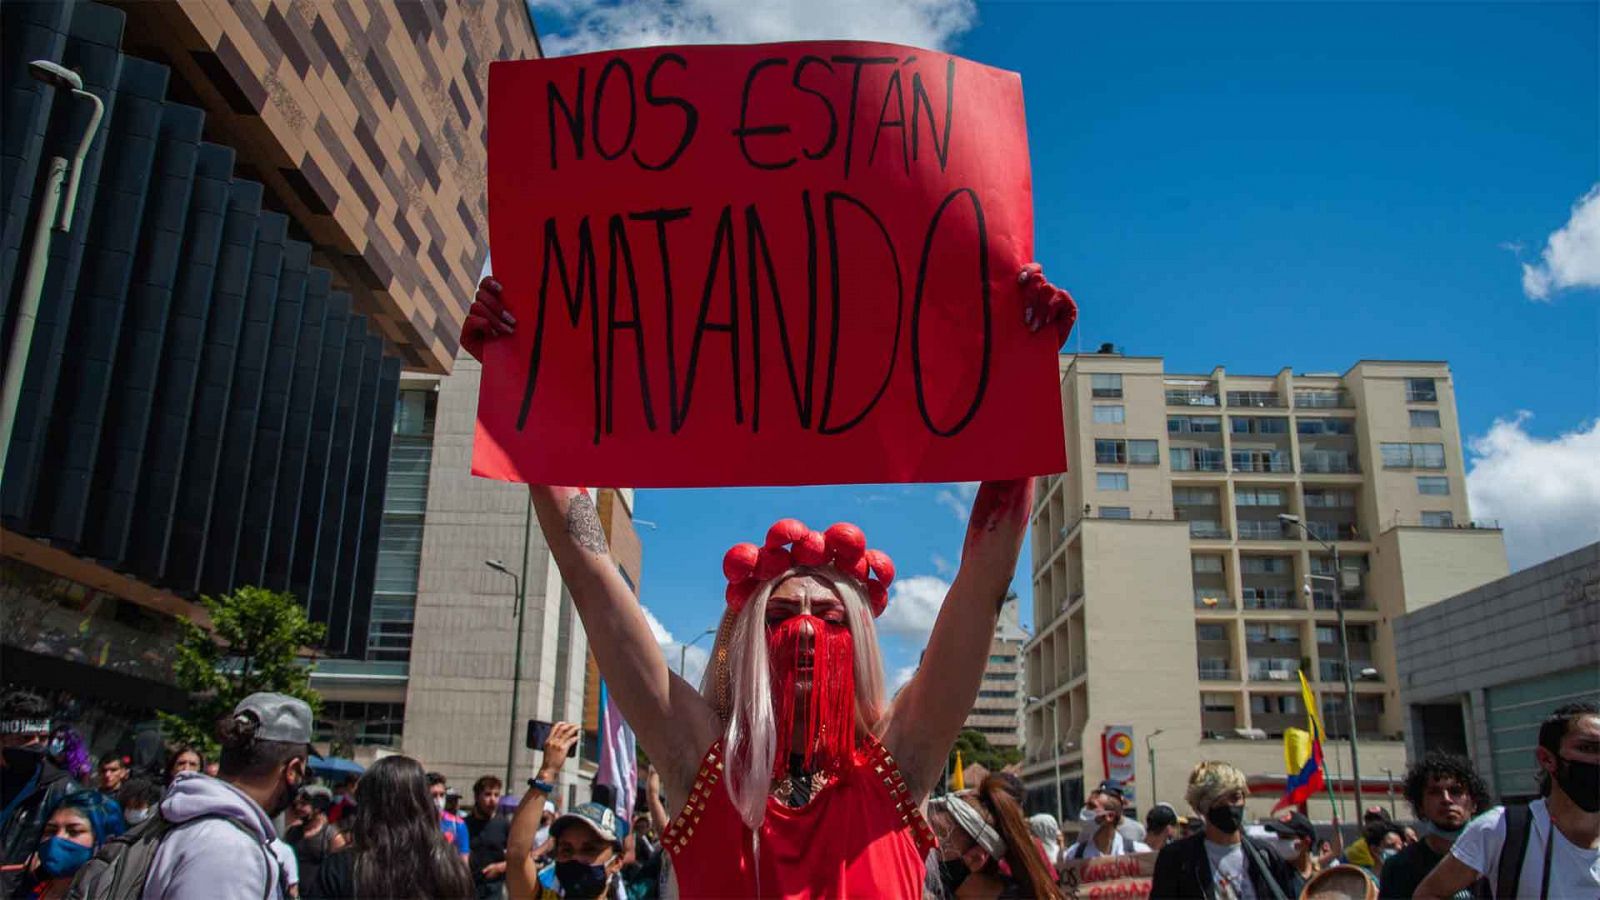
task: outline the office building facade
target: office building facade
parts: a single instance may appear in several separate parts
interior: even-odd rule
[[[8,347],[20,320],[30,256],[43,246],[47,263],[0,491],[7,614],[2,680],[18,681],[137,717],[183,705],[169,667],[179,619],[206,620],[194,598],[253,583],[293,592],[329,633],[321,654],[358,660],[366,658],[396,400],[402,372],[446,372],[483,253],[485,93],[490,60],[537,56],[537,41],[523,5],[93,2],[75,1],[0,6],[5,84],[0,130],[0,337]],[[84,164],[70,231],[37,227],[51,157],[71,158],[90,120],[90,104],[29,75],[36,59],[62,65],[106,106]]]
[[[1220,368],[1199,376],[1166,373],[1162,360],[1105,352],[1061,357],[1062,398],[1070,471],[1042,481],[1031,520],[1035,632],[1027,647],[1028,706],[1025,776],[1035,807],[1053,810],[1056,789],[1069,809],[1105,775],[1115,749],[1132,772],[1137,803],[1181,802],[1187,770],[1203,758],[1229,759],[1251,775],[1263,814],[1282,792],[1284,728],[1305,726],[1297,671],[1307,673],[1329,733],[1328,766],[1344,791],[1352,788],[1334,582],[1343,584],[1363,791],[1383,790],[1383,771],[1403,769],[1405,724],[1397,693],[1392,618],[1506,574],[1501,533],[1470,522],[1450,371],[1444,363],[1362,361],[1343,374],[1233,375]],[[1319,799],[1310,812],[1326,819],[1329,804]],[[1339,548],[1340,572],[1321,541]],[[1108,729],[1132,736],[1106,746]],[[1281,516],[1304,523],[1308,537]]]
[[[1022,749],[1023,739],[1021,714],[1026,696],[1023,671],[1023,647],[1029,635],[1020,627],[1019,604],[1013,599],[1009,599],[1002,607],[977,697],[963,727],[983,734],[991,746],[1000,749]]]

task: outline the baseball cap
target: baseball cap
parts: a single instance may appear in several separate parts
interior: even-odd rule
[[[579,822],[591,828],[605,840],[615,842],[619,841],[615,812],[610,808],[594,802],[586,802],[558,816],[550,827],[551,838],[559,838],[560,834],[572,823]]]
[[[311,744],[312,734],[312,713],[310,707],[303,700],[280,693],[258,692],[245,697],[233,710],[233,715],[238,716],[247,713],[255,717],[258,723],[254,735],[255,739],[292,743],[302,743],[306,745],[310,754],[317,757],[322,757]]]
[[[1114,779],[1108,779],[1101,781],[1097,788],[1098,792],[1110,794],[1115,796],[1120,800],[1125,798],[1125,790],[1122,782]]]
[[[1147,812],[1145,822],[1147,830],[1155,830],[1160,828],[1172,826],[1178,823],[1179,818],[1175,810],[1170,804],[1158,803]]]
[[[1305,815],[1296,811],[1281,819],[1268,820],[1262,823],[1267,830],[1280,837],[1289,838],[1303,838],[1314,842],[1316,838],[1315,828]]]

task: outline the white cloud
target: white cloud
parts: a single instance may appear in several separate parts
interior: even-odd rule
[[[891,587],[888,606],[877,622],[878,631],[907,638],[920,646],[925,644],[938,613],[950,588],[950,582],[936,576],[919,575],[897,579]]]
[[[1547,300],[1552,292],[1572,287],[1600,288],[1600,184],[1596,184],[1574,205],[1568,223],[1550,235],[1537,263],[1524,263],[1522,267],[1522,288],[1530,299]]]
[[[901,666],[891,674],[888,687],[888,695],[892,698],[906,685],[917,670],[917,665]]]
[[[947,577],[953,574],[955,570],[955,566],[945,557],[939,554],[932,554],[930,560],[936,573],[942,577]]]
[[[1524,410],[1511,419],[1497,419],[1487,433],[1468,442],[1472,458],[1467,480],[1469,500],[1475,518],[1497,519],[1504,531],[1509,563],[1514,571],[1600,540],[1600,420],[1548,440],[1530,435],[1523,426],[1532,415]]]
[[[530,7],[554,14],[561,22],[540,37],[547,55],[561,56],[598,50],[675,44],[748,43],[818,39],[851,39],[893,42],[941,50],[976,23],[977,12],[974,0],[764,0],[635,0],[631,2],[594,3],[589,0],[529,0]]]
[[[966,523],[969,518],[971,506],[979,487],[979,481],[950,483],[936,492],[934,500],[949,509],[959,522]]]
[[[684,677],[692,685],[698,687],[709,658],[709,652],[698,644],[685,649],[662,624],[647,607],[641,607],[653,636],[661,648],[670,669],[677,671],[681,661],[684,667]]]

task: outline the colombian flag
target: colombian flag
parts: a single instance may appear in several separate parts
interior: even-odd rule
[[[1316,702],[1302,671],[1299,675],[1302,691],[1302,697],[1308,716],[1309,732],[1293,728],[1286,729],[1284,746],[1287,777],[1284,795],[1274,807],[1274,812],[1285,807],[1299,805],[1325,786],[1324,763],[1322,744],[1323,730],[1316,713]]]

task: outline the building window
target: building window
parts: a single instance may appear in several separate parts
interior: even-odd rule
[[[1091,393],[1093,398],[1123,398],[1122,374],[1091,374]]]
[[[1131,464],[1142,465],[1159,465],[1159,446],[1157,440],[1129,440],[1128,445],[1128,460]]]
[[[1218,506],[1218,493],[1215,489],[1205,488],[1189,488],[1179,487],[1173,489],[1173,501],[1175,505],[1186,506]]]
[[[1131,511],[1129,507],[1120,507],[1102,506],[1100,509],[1100,517],[1106,519],[1131,519]]]
[[[1283,491],[1278,489],[1240,489],[1236,491],[1236,504],[1241,507],[1256,506],[1280,507],[1285,505],[1285,496]]]
[[[1300,660],[1293,658],[1252,658],[1248,660],[1250,679],[1257,680],[1287,681],[1294,678],[1294,674],[1298,669]]]
[[[998,690],[980,690],[977,695],[981,698],[1015,699],[1016,691]]]
[[[1129,486],[1128,474],[1120,472],[1099,472],[1097,476],[1097,490],[1104,491],[1129,491]]]
[[[1353,473],[1358,471],[1354,458],[1350,452],[1324,449],[1303,449],[1302,454],[1302,466],[1306,473]]]
[[[1241,472],[1263,472],[1286,473],[1293,471],[1288,452],[1276,450],[1233,450],[1232,455],[1233,470]]]
[[[1093,422],[1097,424],[1123,424],[1125,420],[1125,408],[1122,404],[1115,405],[1094,405],[1093,410]]]
[[[1127,442],[1122,440],[1108,439],[1095,439],[1095,460],[1097,464],[1125,464],[1127,460]]]
[[[1252,713],[1266,715],[1288,715],[1301,713],[1299,698],[1293,694],[1252,694],[1251,699]]]
[[[1437,402],[1437,396],[1435,378],[1406,378],[1405,383],[1406,398],[1407,402]]]
[[[1421,523],[1423,527],[1438,528],[1450,528],[1454,526],[1453,515],[1450,511],[1422,511],[1421,516]]]
[[[1296,430],[1300,435],[1349,435],[1354,434],[1354,420],[1345,418],[1301,418],[1297,420]]]
[[[1409,411],[1410,426],[1414,428],[1441,428],[1440,412],[1436,409],[1414,409]]]
[[[405,703],[398,703],[324,700],[314,724],[313,740],[356,745],[399,746],[402,737],[405,714]]]
[[[1283,557],[1251,556],[1245,556],[1241,558],[1241,570],[1246,574],[1288,574],[1288,559]]]
[[[371,660],[405,661],[409,660],[413,635],[415,612],[415,596],[375,594],[373,598],[368,629],[366,659]]]
[[[1216,416],[1190,416],[1178,415],[1168,417],[1168,428],[1169,434],[1195,433],[1221,433],[1221,418]]]
[[[1234,695],[1206,692],[1201,694],[1202,711],[1212,713],[1234,713],[1236,708]]]
[[[1344,392],[1337,389],[1305,389],[1295,391],[1295,402],[1297,407],[1310,408],[1339,408],[1347,405]]]
[[[1336,489],[1307,489],[1304,494],[1305,506],[1309,508],[1346,508],[1355,506],[1355,494],[1354,490]]]
[[[1192,559],[1192,568],[1194,573],[1213,574],[1221,574],[1224,570],[1223,557],[1216,555],[1194,555]]]
[[[1384,468],[1410,468],[1441,469],[1445,468],[1444,447],[1442,443],[1381,443],[1380,448]]]
[[[1219,623],[1202,623],[1196,625],[1196,635],[1198,641],[1228,641],[1227,626]]]
[[[1416,476],[1418,494],[1446,496],[1450,495],[1449,478],[1444,476]]]
[[[990,663],[1005,664],[1015,664],[1017,661],[1017,656],[1013,655],[992,655],[988,658]]]

